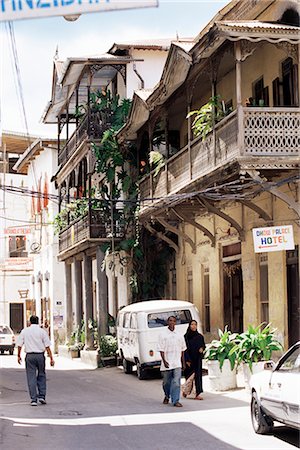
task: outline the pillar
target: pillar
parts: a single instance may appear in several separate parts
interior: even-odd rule
[[[79,327],[81,326],[81,321],[83,317],[82,298],[82,290],[83,286],[82,279],[82,262],[79,260],[75,260],[74,266],[75,284],[75,300],[76,322],[76,326]]]
[[[85,349],[93,349],[93,337],[91,331],[88,326],[89,319],[93,319],[93,302],[92,279],[92,258],[86,254],[84,254],[83,262],[84,276],[84,290],[85,294],[84,299],[84,307],[85,315],[84,319],[85,323]]]
[[[99,321],[99,335],[103,335],[107,334],[108,330],[108,282],[105,270],[101,270],[102,265],[104,260],[104,253],[98,245],[96,252],[97,266],[98,295],[98,299]]]
[[[65,316],[66,334],[66,338],[67,342],[70,339],[72,331],[72,323],[73,319],[72,314],[72,275],[71,271],[72,267],[70,263],[65,262],[65,296],[66,300],[65,305]]]
[[[243,116],[242,95],[242,62],[241,43],[239,42],[235,42],[235,48],[236,70],[236,98],[237,104],[238,126],[238,144],[241,156],[244,152],[244,120]]]

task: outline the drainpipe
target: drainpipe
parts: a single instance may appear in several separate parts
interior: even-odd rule
[[[144,80],[138,71],[137,71],[136,67],[136,63],[134,61],[133,66],[133,70],[134,72],[140,80],[141,82],[141,89],[144,89],[144,84],[145,86]]]

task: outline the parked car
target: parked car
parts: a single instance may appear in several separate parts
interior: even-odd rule
[[[151,369],[159,368],[161,363],[161,358],[158,349],[158,339],[162,328],[167,326],[167,318],[172,315],[176,317],[177,321],[176,330],[183,335],[186,332],[189,322],[193,319],[197,321],[201,331],[201,325],[198,310],[192,303],[178,300],[153,300],[149,301],[140,302],[129,305],[120,310],[117,319],[117,330],[118,352],[122,362],[125,374],[132,373],[133,366],[136,365],[138,378],[143,379],[147,377],[147,372]]]
[[[9,351],[9,354],[12,355],[14,351],[15,343],[15,337],[13,331],[9,326],[5,325],[0,325],[0,351],[2,355],[5,351]]]
[[[300,340],[288,350],[281,358],[276,365],[272,361],[264,364],[267,369],[268,365],[272,370],[265,370],[252,376],[250,380],[250,384],[252,396],[251,403],[251,415],[254,431],[259,434],[265,434],[272,431],[274,420],[293,428],[300,429]]]

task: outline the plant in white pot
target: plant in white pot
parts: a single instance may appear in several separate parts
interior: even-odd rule
[[[265,362],[271,359],[273,351],[281,351],[284,349],[275,336],[276,329],[272,328],[270,323],[266,325],[263,323],[256,327],[249,325],[246,331],[236,336],[236,344],[231,351],[233,354],[237,355],[237,359],[238,365],[242,364],[243,368],[245,386],[249,389],[249,382],[252,374],[264,370]]]
[[[236,388],[236,372],[235,368],[236,358],[236,352],[232,350],[236,344],[236,334],[229,331],[226,325],[224,332],[220,329],[218,330],[219,340],[214,340],[206,346],[205,357],[207,359],[208,375],[211,389],[215,391],[223,391]]]

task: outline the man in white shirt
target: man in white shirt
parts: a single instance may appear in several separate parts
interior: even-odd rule
[[[38,325],[39,320],[37,316],[30,316],[30,327],[23,329],[20,334],[17,340],[18,352],[18,362],[20,365],[22,361],[21,356],[21,349],[24,344],[26,355],[25,362],[28,387],[32,406],[37,406],[38,402],[41,404],[46,404],[46,384],[45,361],[45,349],[50,359],[50,365],[54,367],[54,361],[50,347],[51,343],[47,332]]]
[[[163,403],[168,404],[171,396],[171,403],[176,407],[182,407],[182,404],[178,401],[180,400],[181,378],[182,366],[184,363],[184,351],[186,348],[185,340],[180,334],[175,331],[176,319],[173,315],[168,318],[168,325],[167,329],[163,330],[159,337],[159,349],[162,360],[160,369],[163,376],[163,388],[165,396]]]

